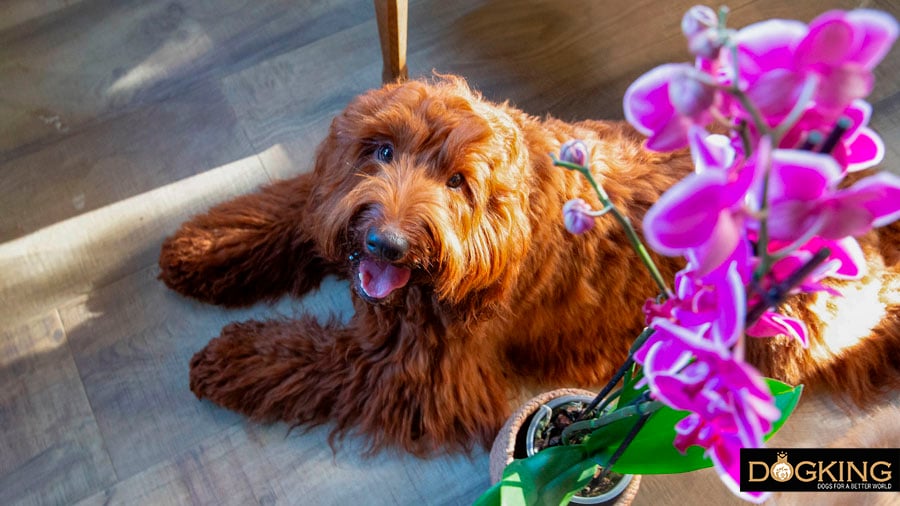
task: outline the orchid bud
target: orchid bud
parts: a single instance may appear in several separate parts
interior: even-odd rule
[[[677,72],[673,75],[669,83],[669,97],[673,106],[680,115],[694,118],[710,108],[714,102],[716,89],[705,81],[701,71],[691,68],[686,68],[682,71]]]
[[[688,48],[691,53],[699,57],[704,58],[709,60],[717,58],[720,51],[723,46],[723,42],[717,29],[713,28],[707,28],[688,38]]]
[[[688,10],[682,19],[681,28],[688,41],[688,46],[691,53],[703,58],[710,59],[716,58],[723,44],[718,28],[719,19],[717,13],[709,6],[697,5]]]
[[[692,54],[708,60],[714,60],[719,57],[719,52],[725,44],[725,40],[733,34],[734,30],[726,30],[724,38],[717,28],[708,28],[688,38],[688,50]]]
[[[563,144],[560,151],[560,160],[582,166],[586,166],[588,157],[588,152],[587,147],[583,141],[579,140],[570,140]]]
[[[687,38],[690,39],[709,28],[716,28],[718,25],[718,17],[715,11],[710,7],[703,5],[697,5],[690,8],[685,14],[682,20],[681,25],[682,31]]]
[[[595,218],[591,213],[591,208],[583,199],[578,198],[567,201],[564,205],[563,210],[563,214],[565,226],[568,231],[573,234],[582,234],[591,229],[594,225]]]

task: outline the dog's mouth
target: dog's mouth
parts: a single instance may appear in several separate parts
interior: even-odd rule
[[[377,302],[387,298],[397,290],[406,286],[410,279],[412,271],[409,267],[388,262],[371,257],[361,257],[359,253],[354,253],[351,257],[352,262],[356,269],[355,284],[358,292],[365,298],[373,302]]]

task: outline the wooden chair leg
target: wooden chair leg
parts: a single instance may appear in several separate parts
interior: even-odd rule
[[[404,80],[408,78],[408,73],[406,61],[408,0],[373,0],[375,8],[383,60],[383,82],[387,83],[397,80]]]

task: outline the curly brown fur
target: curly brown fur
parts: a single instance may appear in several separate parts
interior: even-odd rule
[[[565,232],[560,212],[565,201],[578,197],[599,206],[589,184],[576,173],[553,167],[549,155],[570,138],[584,139],[590,147],[592,168],[614,201],[636,224],[662,192],[692,169],[687,153],[661,154],[643,150],[641,136],[623,124],[591,121],[572,124],[553,119],[539,120],[505,104],[493,104],[468,88],[463,79],[448,77],[436,81],[393,84],[357,97],[334,121],[318,152],[314,171],[221,205],[185,224],[162,248],[160,278],[180,293],[213,303],[239,305],[288,293],[301,296],[330,271],[352,280],[355,313],[347,324],[318,324],[313,318],[232,324],[191,360],[191,387],[195,394],[258,420],[282,420],[297,424],[333,423],[335,436],[357,430],[370,438],[374,447],[395,446],[419,454],[488,444],[508,413],[508,400],[522,387],[550,385],[594,386],[609,377],[642,327],[641,305],[656,289],[613,219],[601,219],[589,233],[576,237]],[[900,343],[897,301],[882,304],[883,314],[856,344],[843,345],[830,306],[810,299],[792,308],[818,332],[809,351],[783,340],[753,341],[748,353],[763,370],[789,380],[822,383],[861,399],[896,381]],[[872,269],[864,280],[844,284],[848,297],[867,296],[883,301],[897,294],[897,228],[864,238]],[[664,275],[669,279],[680,266],[674,259],[658,259]],[[382,148],[389,143],[394,149],[391,157]]]
[[[159,263],[161,271],[160,278],[172,289],[205,302],[229,306],[244,306],[263,300],[273,300],[288,292],[299,295],[317,287],[326,274],[334,269],[322,257],[315,254],[312,236],[303,228],[308,196],[315,181],[309,178],[297,178],[268,186],[253,194],[242,196],[221,204],[183,224],[178,232],[163,243]]]

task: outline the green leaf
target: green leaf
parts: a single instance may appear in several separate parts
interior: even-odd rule
[[[634,385],[643,378],[643,374],[641,370],[638,370],[639,366],[636,363],[626,375],[624,379],[622,392],[618,401],[618,406],[625,406],[648,390],[648,386],[645,385],[641,388],[635,389]]]
[[[502,480],[487,491],[476,501],[477,505],[529,506],[543,504],[564,504],[589,481],[597,464],[605,465],[625,438],[638,417],[634,416],[614,422],[595,431],[582,444],[548,448],[529,458],[516,460],[507,466]],[[653,414],[614,466],[613,470],[622,474],[667,474],[687,472],[712,466],[711,461],[704,456],[704,449],[696,446],[690,447],[683,456],[673,445],[676,424],[690,412],[678,411],[664,406]],[[782,414],[765,439],[778,431],[796,407],[803,389],[802,385],[793,387],[775,380],[765,379]]]
[[[578,490],[582,487],[575,488],[585,472],[586,461],[593,470],[595,463],[589,460],[583,448],[579,445],[571,445],[548,448],[528,458],[515,460],[506,467],[500,488],[501,497],[500,504],[505,506],[520,505],[559,504],[570,490]]]
[[[689,447],[683,456],[672,444],[676,435],[674,426],[690,412],[663,407],[652,416],[613,467],[616,472],[624,474],[669,474],[687,472],[712,466],[712,463],[704,454],[704,449],[696,446]],[[781,411],[781,415],[765,438],[769,438],[781,427],[797,405],[803,386],[792,387],[776,380],[766,379],[776,405]],[[631,418],[610,425],[596,432],[611,431],[600,441],[610,446],[597,452],[596,456],[600,462],[608,462],[609,458],[624,438],[635,419]],[[590,439],[588,445],[593,446]]]
[[[674,427],[682,419],[690,413],[686,411],[678,411],[664,406],[651,416],[638,435],[632,442],[613,467],[616,472],[624,474],[666,474],[687,472],[712,466],[712,462],[704,456],[704,449],[699,447],[690,447],[684,455],[672,445],[676,434]],[[634,420],[625,420],[625,432],[632,425]],[[621,438],[615,444],[621,443]]]
[[[794,387],[774,379],[768,378],[764,378],[769,387],[770,391],[775,397],[775,403],[781,412],[780,418],[774,423],[772,428],[765,438],[767,440],[775,434],[783,425],[787,421],[788,417],[792,414],[798,403],[804,387],[802,384]]]
[[[500,506],[501,502],[501,486],[502,482],[497,482],[487,490],[473,502],[473,506]]]
[[[597,468],[597,463],[592,459],[586,459],[578,462],[545,486],[542,490],[537,504],[558,504],[563,505],[568,504],[572,497],[577,492],[583,489],[592,480]]]

